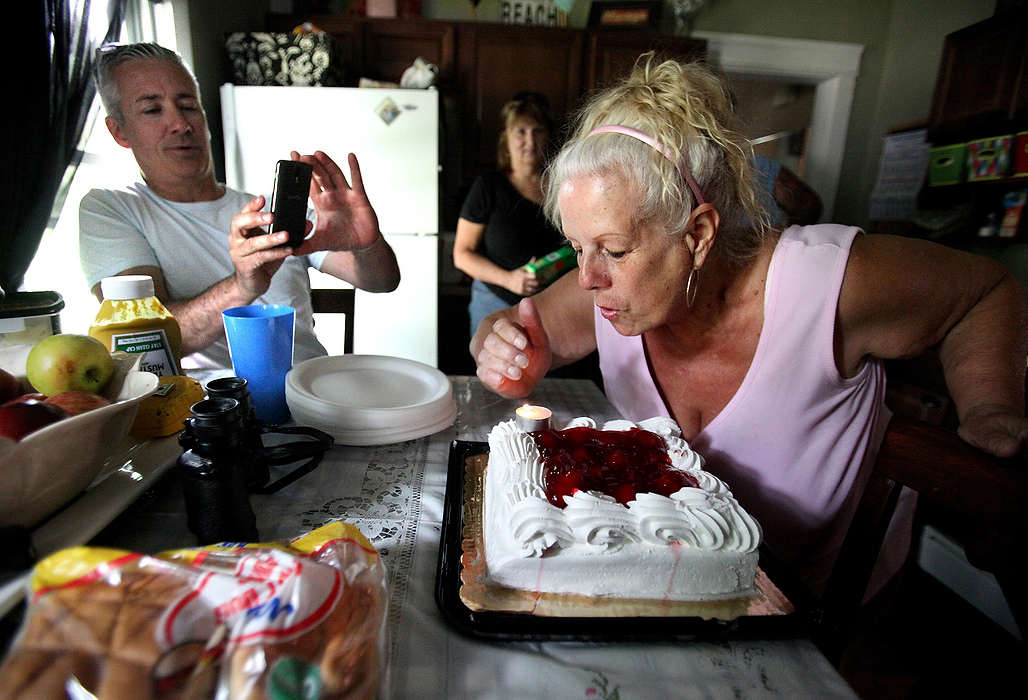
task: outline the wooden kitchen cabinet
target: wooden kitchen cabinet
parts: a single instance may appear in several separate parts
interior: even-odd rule
[[[619,30],[575,30],[563,28],[538,28],[506,25],[469,23],[459,26],[458,79],[469,101],[465,113],[468,132],[464,136],[477,147],[465,158],[465,167],[471,170],[489,169],[495,162],[496,141],[501,128],[498,113],[505,101],[520,90],[535,90],[547,96],[562,127],[579,104],[582,97],[590,91],[608,86],[629,74],[638,56],[653,49],[662,57],[683,61],[697,60],[705,55],[706,41],[654,33]]]
[[[378,19],[364,21],[360,49],[364,77],[380,80],[398,82],[406,69],[419,57],[437,66],[439,85],[452,81],[455,68],[455,28],[452,23],[433,21],[413,22]]]
[[[495,167],[497,140],[502,129],[499,112],[504,103],[519,91],[533,90],[546,95],[557,118],[562,119],[576,107],[580,98],[583,54],[583,32],[559,28],[513,27],[509,25],[469,23],[461,26],[459,33],[458,83],[462,92],[463,139],[465,146],[464,173],[478,173]]]
[[[952,143],[990,135],[1012,132],[1012,122],[1028,117],[1028,17],[1028,7],[1007,11],[948,35],[945,40],[929,126],[929,138],[934,143]]]
[[[606,87],[629,74],[638,56],[651,50],[655,50],[660,58],[688,62],[704,58],[707,41],[646,32],[634,32],[603,30],[595,30],[588,33],[585,72],[585,90],[592,90]]]

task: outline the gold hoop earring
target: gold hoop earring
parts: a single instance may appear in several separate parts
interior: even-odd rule
[[[690,309],[693,305],[696,297],[698,286],[694,286],[698,273],[699,268],[694,266],[691,271],[687,280],[686,293],[686,303]]]

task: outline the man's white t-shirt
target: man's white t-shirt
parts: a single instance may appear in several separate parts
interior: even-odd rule
[[[122,189],[113,190],[93,189],[80,202],[79,260],[90,288],[105,278],[134,267],[155,266],[161,269],[170,299],[176,301],[194,298],[235,271],[227,248],[231,220],[254,196],[227,188],[221,199],[208,202],[183,203],[164,200],[141,182]],[[327,353],[314,334],[307,266],[320,267],[327,252],[289,257],[274,276],[267,292],[256,300],[254,304],[286,304],[296,309],[293,364]],[[187,374],[204,383],[219,376],[231,375],[231,361],[226,341],[223,337],[204,350],[183,358],[183,368]]]

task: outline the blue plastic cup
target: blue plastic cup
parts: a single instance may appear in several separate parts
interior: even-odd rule
[[[274,424],[282,424],[288,422],[290,414],[285,395],[285,379],[292,365],[295,309],[285,305],[252,305],[223,310],[223,320],[234,372],[238,376],[246,379],[257,418]]]

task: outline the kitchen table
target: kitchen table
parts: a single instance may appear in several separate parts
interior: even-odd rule
[[[671,643],[553,642],[485,642],[464,636],[447,625],[434,599],[450,442],[455,439],[485,441],[492,425],[509,418],[523,401],[506,400],[488,391],[473,377],[451,377],[458,412],[455,425],[432,436],[396,444],[368,447],[334,446],[317,469],[275,494],[251,496],[262,540],[288,539],[338,518],[357,524],[381,553],[389,573],[389,670],[381,698],[616,698],[626,700],[657,698],[856,698],[855,694],[810,640],[798,638]],[[184,504],[176,478],[167,478],[95,538],[93,543],[151,553],[196,544],[185,524]],[[558,421],[590,415],[599,422],[619,416],[596,386],[588,380],[545,379],[527,401],[552,408]]]

